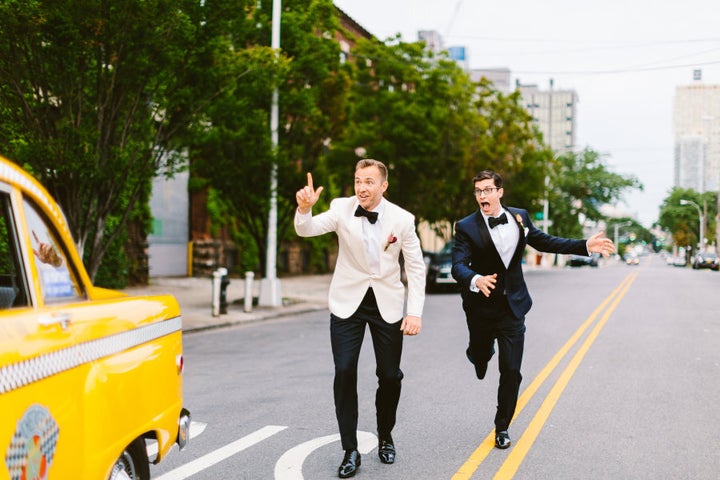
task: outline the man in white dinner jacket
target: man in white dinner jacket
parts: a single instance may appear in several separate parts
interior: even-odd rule
[[[329,291],[329,299],[331,342],[335,367],[334,398],[344,456],[338,471],[339,478],[353,477],[362,462],[357,447],[358,403],[357,390],[357,366],[366,325],[370,328],[375,353],[378,382],[376,397],[378,440],[378,456],[384,464],[394,463],[396,452],[391,433],[395,424],[403,374],[400,369],[403,335],[416,335],[420,332],[425,293],[425,266],[413,215],[382,197],[388,186],[386,165],[376,160],[364,159],[356,164],[354,184],[355,196],[333,199],[328,211],[313,216],[311,211],[324,187],[314,188],[311,173],[307,174],[308,184],[296,193],[298,208],[295,215],[295,228],[298,235],[308,237],[333,232],[337,234],[339,245],[338,258]],[[405,316],[405,287],[401,280],[400,253],[402,253],[407,281],[407,307]]]

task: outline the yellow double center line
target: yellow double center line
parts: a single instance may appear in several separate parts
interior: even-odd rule
[[[618,286],[591,314],[588,318],[575,332],[567,342],[563,345],[522,394],[518,400],[515,416],[517,417],[544,382],[605,308],[610,305],[582,344],[556,382],[532,420],[520,438],[516,441],[506,460],[497,471],[495,479],[509,479],[513,477],[542,428],[563,391],[590,347],[594,342],[609,318],[637,276],[637,271],[626,277]],[[494,431],[489,434],[467,460],[453,476],[451,480],[465,480],[469,479],[488,455],[494,448]]]

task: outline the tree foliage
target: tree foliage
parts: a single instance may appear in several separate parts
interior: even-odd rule
[[[641,183],[633,176],[625,176],[610,171],[599,153],[587,148],[580,152],[568,152],[559,156],[551,173],[550,184],[550,217],[553,222],[552,233],[559,236],[579,238],[583,236],[581,218],[595,222],[605,218],[600,209],[603,205],[616,203],[621,200],[624,192],[629,189],[642,189]]]
[[[592,220],[600,218],[599,205],[617,200],[624,189],[640,187],[636,180],[608,172],[594,151],[554,159],[522,105],[519,91],[504,95],[485,79],[475,84],[445,53],[433,55],[420,43],[402,42],[400,38],[360,40],[347,63],[340,62],[338,11],[330,0],[283,0],[280,51],[270,49],[273,0],[70,0],[58,3],[45,0],[0,0],[0,112],[0,142],[7,156],[26,166],[46,185],[61,205],[93,279],[110,245],[118,245],[131,215],[148,224],[145,209],[152,178],[160,172],[170,175],[189,162],[192,188],[209,188],[242,250],[265,261],[270,203],[270,170],[277,165],[278,240],[295,239],[291,232],[295,191],[305,183],[305,172],[312,172],[326,191],[316,208],[323,211],[332,197],[352,194],[353,167],[360,156],[382,159],[390,169],[388,197],[449,236],[452,232],[440,228],[477,209],[470,180],[479,170],[496,169],[506,181],[504,202],[538,212],[545,194],[545,177],[551,178],[551,211],[556,227],[572,229],[581,214]],[[275,150],[270,134],[270,106],[274,91],[279,92],[279,144]],[[331,240],[326,237],[308,242],[316,250],[324,250]],[[243,268],[253,261],[245,254]]]
[[[700,193],[694,190],[675,187],[664,200],[660,210],[658,225],[671,233],[674,244],[683,247],[694,247],[698,245],[700,218],[698,211],[692,204],[685,205],[681,204],[681,200],[693,201],[701,210],[705,219],[704,235],[708,244],[717,244],[716,232],[717,218],[717,192],[708,192]]]
[[[390,172],[388,198],[414,213],[418,218],[436,226],[442,235],[449,237],[452,232],[442,228],[477,208],[472,193],[472,177],[480,170],[492,168],[511,180],[517,180],[518,186],[508,197],[512,200],[533,204],[540,189],[533,181],[544,177],[547,153],[538,148],[539,136],[531,125],[531,118],[519,103],[519,94],[503,95],[486,80],[474,84],[461,68],[443,54],[435,55],[424,49],[423,42],[407,43],[396,37],[383,42],[362,40],[354,50],[356,71],[350,103],[353,107],[349,115],[347,134],[334,140],[328,158],[328,172],[339,186],[339,194],[352,195],[352,173],[359,156],[376,158],[387,164]]]
[[[283,4],[281,31],[281,50],[277,56],[273,53],[268,68],[254,68],[242,76],[230,75],[217,80],[222,86],[220,95],[207,110],[205,121],[208,127],[192,139],[190,153],[194,174],[203,178],[222,194],[231,207],[240,227],[253,238],[262,262],[265,258],[269,206],[271,165],[276,161],[278,172],[278,237],[281,241],[287,235],[294,209],[294,193],[305,181],[305,171],[312,171],[325,148],[324,140],[337,134],[343,123],[345,95],[349,87],[348,71],[339,63],[339,46],[333,37],[338,27],[334,6],[330,0],[299,1],[285,0]],[[249,8],[246,21],[219,51],[229,52],[223,64],[238,73],[244,72],[247,57],[256,51],[260,59],[268,48],[271,36],[271,2],[251,2],[259,8]],[[279,94],[280,128],[278,149],[275,153],[271,144],[269,114],[273,90],[277,87]]]
[[[27,167],[45,184],[63,208],[80,251],[87,260],[88,273],[93,279],[108,247],[123,230],[135,204],[148,198],[151,180],[161,166],[170,174],[180,163],[180,154],[171,141],[191,123],[195,100],[188,92],[187,79],[195,73],[190,71],[200,28],[196,2],[168,0],[124,0],[104,1],[70,0],[62,2],[2,0],[0,4],[0,77],[0,103],[4,107],[0,123],[0,143],[5,146],[5,154]],[[111,216],[117,219],[110,229],[107,221]]]

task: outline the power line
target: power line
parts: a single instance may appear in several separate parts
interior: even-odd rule
[[[651,71],[668,70],[684,68],[688,68],[720,64],[720,60],[713,61],[672,65],[655,66],[635,67],[601,70],[550,71],[545,71],[535,70],[531,71],[513,70],[513,74],[552,75],[603,75],[616,74],[633,73]]]
[[[618,47],[639,46],[651,46],[679,44],[690,44],[697,43],[720,42],[720,37],[714,37],[690,39],[644,39],[640,40],[622,39],[572,39],[566,38],[560,39],[523,37],[525,38],[511,37],[489,37],[470,35],[450,35],[451,38],[498,42],[515,43],[529,43],[533,44],[542,43],[550,43],[574,45],[585,43],[614,45]]]
[[[463,2],[463,0],[458,0],[456,4],[451,18],[445,31],[444,36],[444,37],[448,37],[450,34],[451,29],[459,12],[461,6]]]

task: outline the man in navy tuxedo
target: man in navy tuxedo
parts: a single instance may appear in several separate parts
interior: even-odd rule
[[[495,353],[495,340],[498,346],[499,379],[497,412],[495,418],[495,446],[504,450],[511,445],[508,428],[515,412],[521,378],[521,365],[524,345],[525,315],[531,309],[532,301],[523,275],[521,262],[525,246],[529,245],[540,251],[565,254],[588,255],[593,251],[608,255],[614,251],[614,243],[600,232],[586,240],[568,239],[549,235],[534,227],[526,210],[505,206],[501,202],[504,191],[501,175],[486,169],[473,178],[474,194],[480,209],[456,223],[452,273],[461,287],[462,303],[469,332],[469,345],[466,351],[467,358],[474,366],[477,378],[484,379],[489,361]]]
[[[314,188],[312,177],[308,172],[308,184],[296,193],[297,209],[294,222],[297,235],[308,237],[336,232],[339,246],[338,257],[329,291],[330,327],[332,351],[335,365],[334,398],[344,457],[338,470],[339,478],[348,478],[355,475],[361,462],[356,434],[358,421],[357,371],[359,354],[367,326],[371,332],[377,367],[378,387],[376,394],[376,411],[378,434],[378,455],[382,463],[393,464],[397,452],[391,433],[395,424],[403,374],[400,369],[403,335],[417,335],[422,327],[421,317],[425,299],[425,266],[413,215],[384,198],[388,183],[386,166],[378,160],[362,159],[356,165],[354,181],[355,196],[332,199],[329,210],[313,216],[312,208],[318,200],[323,187]],[[407,291],[401,280],[400,253],[404,260],[403,266],[407,279]]]

